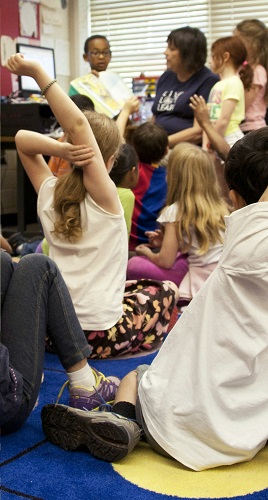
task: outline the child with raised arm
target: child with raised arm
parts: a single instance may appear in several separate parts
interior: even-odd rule
[[[39,63],[25,60],[19,53],[8,59],[7,68],[17,74],[30,76],[35,79],[45,95],[54,114],[69,138],[71,144],[59,142],[37,133],[21,130],[16,134],[16,145],[24,167],[38,195],[38,212],[46,238],[49,244],[49,255],[58,265],[71,295],[78,318],[92,349],[91,357],[107,357],[154,347],[160,343],[168,327],[172,310],[177,297],[177,288],[173,283],[153,282],[125,282],[128,253],[128,239],[123,209],[119,199],[115,185],[109,175],[121,144],[121,137],[115,122],[106,116],[98,113],[86,111],[84,115],[59,86],[43,69]],[[42,155],[51,153],[53,149],[59,155],[68,153],[74,165],[71,173],[56,179],[51,173]]]
[[[128,263],[127,274],[128,279],[136,279],[143,276],[147,278],[172,280],[179,288],[180,300],[190,301],[197,292],[216,266],[221,255],[225,228],[224,216],[228,214],[227,204],[221,198],[212,156],[198,146],[188,143],[179,143],[172,151],[168,159],[167,172],[167,182],[168,188],[166,204],[157,220],[161,230],[148,232],[149,245],[141,244],[136,247],[137,256],[131,258]],[[187,263],[181,259],[181,254],[187,254],[188,268]],[[159,251],[154,251],[157,246]]]
[[[217,39],[212,45],[211,50],[211,69],[220,76],[220,81],[215,84],[212,88],[208,100],[208,106],[210,114],[210,120],[214,124],[216,131],[222,135],[230,146],[231,146],[244,135],[240,128],[240,123],[245,119],[245,94],[244,89],[249,89],[252,81],[253,72],[250,66],[246,64],[247,52],[246,47],[238,37],[232,36]],[[207,148],[207,139],[204,133],[203,140],[203,147]]]
[[[175,460],[196,471],[247,461],[251,459],[266,445],[268,437],[268,329],[267,325],[268,267],[267,261],[268,229],[268,126],[247,135],[233,146],[226,161],[226,176],[235,210],[226,220],[227,229],[223,252],[218,265],[169,334],[150,367],[142,366],[131,372],[121,381],[111,413],[83,412],[61,405],[46,405],[42,411],[43,428],[49,440],[65,449],[73,449],[84,443],[93,455],[103,460],[112,461],[121,459],[131,452],[139,440],[142,428],[149,444],[158,452]],[[72,438],[73,434],[77,438],[75,444]]]

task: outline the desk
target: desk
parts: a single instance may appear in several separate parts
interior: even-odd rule
[[[1,105],[1,146],[2,150],[9,149],[16,149],[15,141],[14,137],[19,129],[31,130],[42,133],[48,132],[55,120],[55,118],[50,108],[47,104],[36,103],[14,104],[9,103]],[[23,166],[17,154],[17,197],[18,217],[17,224],[19,232],[23,233],[26,229],[27,224],[37,223],[37,196],[27,175],[24,170]]]
[[[18,154],[17,155],[17,207],[18,211],[17,216],[17,225],[18,231],[23,234],[26,229],[27,224],[33,224],[37,223],[37,195],[24,169]],[[13,137],[1,137],[1,150],[10,149],[16,149],[15,138]]]

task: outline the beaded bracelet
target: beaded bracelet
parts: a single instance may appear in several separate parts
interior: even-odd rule
[[[41,94],[44,98],[45,96],[45,94],[48,89],[55,83],[58,81],[55,79],[49,82],[41,92]]]

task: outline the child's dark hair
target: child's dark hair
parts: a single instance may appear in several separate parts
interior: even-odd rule
[[[134,147],[129,144],[123,144],[121,147],[110,174],[111,179],[112,179],[116,186],[119,186],[123,179],[126,173],[133,168],[133,166],[138,167],[138,163],[139,159]]]
[[[247,205],[258,202],[264,191],[268,185],[268,128],[267,126],[247,134],[241,139],[234,144],[229,153],[225,165],[225,179],[230,190],[234,190],[242,196]]]
[[[138,155],[140,161],[147,164],[158,163],[165,155],[167,150],[168,144],[168,137],[167,133],[162,126],[155,124],[151,122],[145,122],[136,128],[133,133],[131,139],[134,147]]]
[[[216,60],[223,63],[223,56],[226,51],[230,54],[230,59],[233,65],[235,70],[239,71],[239,75],[246,90],[249,90],[251,86],[253,78],[253,70],[251,66],[247,63],[247,50],[244,44],[240,38],[236,36],[229,36],[227,37],[219,38],[212,44],[211,51]]]
[[[77,106],[80,110],[85,110],[89,109],[93,111],[94,111],[94,104],[92,100],[88,97],[86,95],[80,94],[75,94],[71,96],[70,97],[70,98]]]
[[[84,111],[89,110],[94,111],[94,104],[92,100],[88,97],[86,95],[80,94],[75,94],[71,96],[70,97],[70,98],[76,105],[80,110]],[[57,126],[60,127],[60,123],[58,122],[57,121]]]
[[[90,42],[96,39],[101,39],[106,40],[109,46],[110,46],[109,42],[106,36],[98,34],[96,34],[87,38],[84,44],[84,53],[86,54],[88,51],[88,46]]]

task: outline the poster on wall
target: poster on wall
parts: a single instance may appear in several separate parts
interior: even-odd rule
[[[20,36],[25,37],[36,39],[39,39],[39,4],[35,1],[23,0],[19,0],[19,12],[20,32]]]

